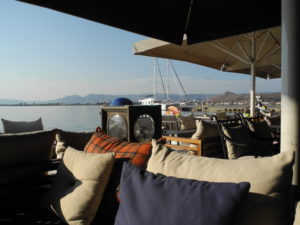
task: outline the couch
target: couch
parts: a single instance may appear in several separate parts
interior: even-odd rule
[[[168,148],[158,141],[153,140],[152,143],[129,143],[109,136],[98,128],[95,132],[67,132],[60,130],[43,131],[15,134],[0,135],[0,177],[1,201],[0,224],[99,224],[104,225],[115,224],[119,225],[150,224],[184,224],[230,224],[234,223],[246,225],[276,224],[300,224],[300,206],[295,207],[297,201],[291,191],[292,168],[294,161],[294,154],[290,152],[281,153],[275,156],[257,159],[253,158],[230,160],[202,157],[180,153]],[[62,153],[58,160],[53,156],[57,151]],[[78,144],[79,136],[83,137],[82,142]],[[120,193],[116,192],[120,184]],[[76,144],[71,142],[76,139]]]

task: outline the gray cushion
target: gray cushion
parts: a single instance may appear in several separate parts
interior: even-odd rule
[[[247,121],[249,128],[257,137],[262,138],[267,138],[271,139],[272,137],[271,131],[266,121],[261,121],[255,122]]]
[[[55,149],[56,157],[60,159],[61,158],[62,158],[64,153],[68,146],[72,147],[79,150],[83,150],[85,146],[90,139],[94,131],[88,132],[76,132],[60,130],[57,130],[56,137],[56,145]]]
[[[243,126],[236,126],[234,127],[222,127],[223,131],[226,136],[230,138],[236,143],[240,144],[244,144],[246,146],[237,145],[227,140],[226,141],[226,146],[229,160],[230,159],[236,159],[242,156],[250,155],[254,154],[251,147],[251,140],[247,128]]]
[[[40,118],[35,121],[13,121],[2,119],[3,129],[5,133],[18,133],[36,131],[43,130],[43,128],[42,119]]]
[[[263,121],[250,122],[252,121],[247,121],[250,131],[253,132],[254,136],[252,139],[253,144],[256,149],[257,150],[259,155],[265,156],[269,156],[274,154],[273,151],[274,146],[273,145],[273,139],[271,131],[266,121],[262,120]]]
[[[218,159],[212,158],[200,157],[177,153],[166,148],[154,141],[152,143],[153,147],[152,154],[148,162],[147,170],[156,174],[162,174],[169,176],[213,182],[240,182],[244,181],[250,183],[250,194],[245,204],[241,209],[241,217],[237,225],[278,225],[287,224],[288,220],[288,216],[285,211],[288,207],[287,200],[290,194],[292,175],[292,170],[294,162],[294,151],[283,152],[272,157],[254,158],[249,158],[233,160]]]
[[[14,134],[0,134],[0,166],[3,166],[30,163],[44,161],[50,159],[52,154],[52,150],[55,138],[55,130],[48,131],[39,131],[22,133]]]
[[[204,120],[196,120],[196,125],[197,129],[196,131],[191,138],[192,139],[198,139],[207,138],[218,137],[219,135],[218,128],[216,124],[214,123],[208,122]]]
[[[196,129],[196,125],[194,116],[192,115],[194,114],[189,114],[191,115],[183,116],[179,116],[178,119],[179,124],[180,128],[180,130],[189,130]]]
[[[73,225],[89,225],[94,218],[101,201],[112,170],[113,164],[115,159],[113,153],[106,153],[100,154],[88,153],[68,147],[62,160],[58,168],[57,175],[52,185],[43,202],[43,204],[53,209],[58,216],[68,224]]]

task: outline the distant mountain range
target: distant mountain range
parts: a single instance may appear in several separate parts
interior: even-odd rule
[[[250,96],[249,94],[238,94],[231,92],[225,92],[224,94],[212,96],[213,97],[209,98],[209,102],[215,103],[226,102],[249,102]],[[261,95],[261,97],[263,101],[272,102],[280,102],[281,100],[281,93],[277,92],[278,93],[257,93],[257,95]]]
[[[119,97],[124,97],[129,99],[134,102],[139,102],[137,101],[147,97],[153,96],[148,94],[124,95],[116,95],[94,94],[88,94],[90,95],[82,96],[77,95],[65,96],[65,97],[52,100],[44,101],[30,101],[11,99],[0,99],[0,105],[12,105],[35,104],[96,104],[109,103],[115,99]],[[249,99],[249,94],[236,94],[231,92],[227,92],[221,95],[213,94],[206,95],[208,94],[188,94],[188,100],[205,101],[217,102],[232,101],[237,101],[242,99],[246,100]],[[266,93],[262,94],[262,98],[266,100],[271,99],[275,101],[280,101],[280,93]],[[180,101],[184,100],[182,96],[175,94],[170,94],[169,99],[176,101]],[[161,94],[157,94],[156,97],[157,100],[162,100],[166,99],[165,95]]]
[[[52,100],[42,101],[31,101],[11,99],[1,99],[0,97],[0,105],[5,105],[38,104],[91,104],[104,103],[108,103],[112,102],[115,98],[122,97],[127,98],[134,102],[139,102],[137,101],[148,97],[152,97],[152,95],[148,94],[115,95],[95,94],[88,94],[90,95],[83,96],[75,95],[65,96],[65,97]],[[204,98],[206,99],[208,95],[200,94],[192,94],[187,96],[191,100],[196,100],[200,101]],[[168,98],[174,101],[179,101],[184,100],[182,99],[184,98],[179,95],[174,94],[170,94]],[[157,100],[161,100],[165,99],[165,95],[161,94],[157,94],[156,97]],[[209,94],[208,98],[209,97],[214,96]]]

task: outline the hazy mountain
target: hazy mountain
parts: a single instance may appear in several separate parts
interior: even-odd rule
[[[0,99],[0,105],[7,105],[30,104],[90,104],[105,103],[109,103],[115,99],[119,97],[124,97],[129,99],[134,102],[137,102],[142,99],[152,96],[151,94],[146,94],[124,95],[116,95],[94,94],[90,94],[85,96],[74,95],[66,96],[62,98],[55,99],[46,101],[29,101],[9,99]],[[221,95],[211,94],[207,95],[207,94],[188,94],[188,100],[204,101],[217,102],[239,101],[243,100],[248,101],[249,99],[249,94],[236,94],[231,92],[227,92]],[[264,100],[269,101],[280,101],[280,93],[265,93],[261,94]],[[170,94],[169,99],[173,101],[179,101],[186,100],[182,96],[175,94]],[[165,100],[166,96],[163,94],[157,94],[156,97],[157,100]]]
[[[0,104],[3,105],[7,104],[8,105],[13,105],[18,104],[23,101],[19,100],[11,99],[1,99],[0,97]]]
[[[217,103],[218,102],[235,102],[239,101],[240,102],[244,101],[245,102],[249,102],[250,100],[250,95],[248,94],[238,94],[231,92],[226,92],[223,94],[214,96],[208,99],[209,102]],[[261,96],[264,101],[273,102],[279,102],[281,99],[281,93],[257,93],[257,95],[261,95]]]

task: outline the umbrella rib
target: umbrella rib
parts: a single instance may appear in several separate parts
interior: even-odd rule
[[[262,50],[265,45],[266,42],[268,37],[269,37],[270,33],[270,30],[268,30],[268,31],[265,35],[262,43],[261,44],[261,45],[257,53],[257,57],[259,57]]]
[[[239,40],[235,37],[234,38],[234,39],[236,43],[239,47],[243,53],[249,61],[251,60],[249,55],[247,53],[243,46],[241,44]]]
[[[238,59],[247,64],[251,63],[246,59],[240,56],[234,52],[232,51],[226,46],[219,41],[215,41],[215,43],[211,43],[211,45],[212,45],[218,49],[228,54],[229,54],[234,57]]]
[[[272,64],[272,67],[273,65],[276,69],[277,68],[281,70],[281,65],[276,64]]]
[[[276,48],[272,49],[276,44],[275,42],[268,50],[266,50],[264,54],[257,60],[256,59],[256,63],[258,63],[265,58],[270,56],[280,49],[281,49],[281,46],[277,46]]]
[[[277,45],[280,45],[280,43],[271,31],[270,34],[270,35]]]

